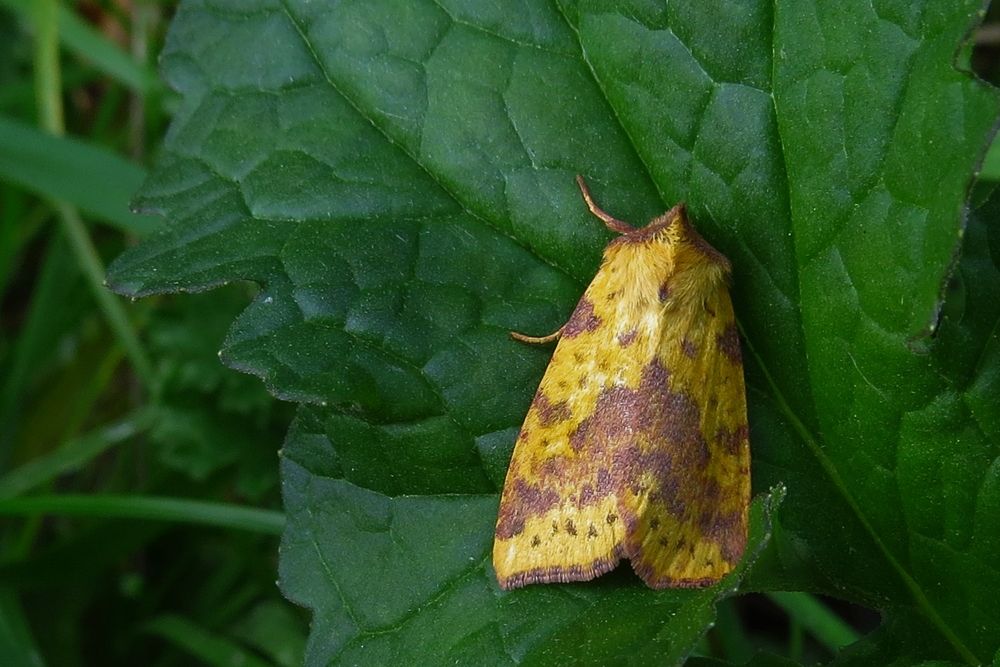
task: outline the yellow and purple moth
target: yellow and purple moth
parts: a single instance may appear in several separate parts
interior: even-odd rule
[[[567,322],[556,332],[542,338],[511,334],[526,343],[559,340],[518,436],[502,493],[492,558],[500,586],[509,589],[533,583],[587,581],[614,568],[625,557],[646,584],[653,588],[706,586],[717,581],[737,565],[746,545],[750,485],[747,413],[739,337],[729,293],[730,263],[693,229],[681,203],[640,229],[607,215],[594,202],[582,178],[577,180],[590,211],[619,235],[605,247],[601,266]]]

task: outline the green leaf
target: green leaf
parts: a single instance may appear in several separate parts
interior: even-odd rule
[[[666,616],[698,595],[647,592],[625,578],[497,595],[485,564],[495,499],[514,437],[549,354],[511,342],[507,330],[546,333],[561,325],[594,272],[608,234],[585,212],[572,178],[583,173],[604,208],[637,224],[684,199],[700,231],[734,262],[734,299],[745,343],[755,489],[788,485],[772,541],[749,582],[754,589],[821,592],[880,609],[888,618],[873,646],[902,660],[987,661],[1000,641],[997,551],[1000,541],[998,378],[996,244],[971,221],[960,294],[940,303],[963,229],[966,193],[1000,110],[997,93],[954,66],[954,57],[979,13],[979,2],[644,2],[619,0],[484,3],[464,1],[310,3],[297,0],[226,4],[191,1],[177,12],[163,57],[165,76],[184,98],[161,159],[139,197],[143,207],[164,212],[170,223],[119,259],[109,273],[114,287],[133,296],[252,279],[264,288],[230,331],[222,357],[231,366],[260,376],[275,396],[315,406],[302,411],[282,468],[289,521],[281,563],[283,588],[315,610],[308,658],[410,662],[447,627],[450,639],[430,661],[462,658],[499,640],[498,660],[572,662],[582,640],[566,617],[587,603],[601,657],[646,654],[680,659],[694,642]],[[385,594],[361,604],[353,596],[375,580]],[[643,624],[611,617],[626,607],[643,609]],[[373,628],[386,630],[363,644],[352,639]],[[505,625],[507,607],[518,607],[518,626]]]
[[[915,656],[932,652],[935,641],[933,629],[922,615],[907,611],[902,611],[893,614],[884,620],[882,626],[858,642],[844,649],[830,665],[837,667],[866,667],[870,665],[878,665],[888,667],[958,667],[963,663],[956,660],[927,660]]]

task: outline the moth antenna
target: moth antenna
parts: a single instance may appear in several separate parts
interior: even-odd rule
[[[591,213],[603,221],[608,228],[620,234],[626,234],[636,229],[626,222],[615,218],[603,210],[595,203],[587,186],[582,176],[576,175],[576,181],[581,191],[583,197]]]
[[[531,336],[512,331],[509,333],[512,338],[521,342],[532,344],[546,344],[557,340],[561,335],[562,331],[562,327],[552,333],[544,336]]]

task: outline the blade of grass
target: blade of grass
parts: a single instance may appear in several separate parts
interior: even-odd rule
[[[736,599],[728,598],[720,601],[717,607],[716,624],[711,633],[711,642],[715,650],[714,654],[736,664],[743,664],[751,658],[755,651],[746,634],[736,606]]]
[[[81,582],[94,582],[118,570],[168,531],[172,524],[157,522],[135,522],[126,529],[118,521],[103,521],[87,525],[73,526],[74,530],[55,536],[53,540],[39,544],[26,556],[12,553],[7,549],[0,550],[0,585],[21,592],[37,590],[63,591],[79,586]],[[183,576],[174,581],[175,586],[183,582]]]
[[[207,664],[216,665],[243,665],[249,667],[267,667],[269,663],[229,639],[209,632],[199,625],[183,617],[174,615],[165,615],[156,618],[145,625],[146,631],[159,636],[166,640],[187,651]]]
[[[770,599],[780,607],[806,631],[833,653],[859,639],[858,633],[817,598],[807,593],[795,592],[776,592],[767,594]]]
[[[789,629],[788,652],[788,657],[797,663],[801,662],[802,659],[804,634],[802,624],[794,617],[790,617]]]
[[[68,205],[60,202],[55,202],[55,208],[61,219],[66,234],[109,326],[118,339],[130,360],[133,369],[149,393],[155,393],[153,367],[120,302],[104,285],[105,270],[83,222],[75,209]]]
[[[34,59],[34,78],[36,101],[38,105],[39,123],[49,133],[61,136],[64,132],[65,123],[61,98],[61,76],[58,49],[59,44],[57,23],[58,5],[57,0],[38,0],[33,6],[32,23],[35,28]]]
[[[44,661],[33,637],[19,602],[14,592],[4,587],[0,589],[0,664],[7,665],[18,665],[27,667],[44,665]]]
[[[31,243],[51,213],[47,204],[34,201],[30,207],[22,206],[18,199],[27,197],[22,191],[3,186],[0,190],[0,199],[4,204],[0,213],[0,294],[6,291],[14,271],[18,266],[23,250]]]
[[[29,306],[24,316],[22,325],[2,367],[0,386],[0,470],[4,468],[21,453],[14,450],[25,442],[20,438],[33,425],[25,415],[28,407],[25,398],[33,383],[45,375],[59,359],[53,353],[62,338],[76,329],[84,313],[93,307],[85,292],[80,289],[80,272],[65,240],[57,235],[50,239],[36,276]]]
[[[130,38],[130,52],[133,59],[138,62],[147,62],[149,57],[149,36],[153,25],[155,21],[158,8],[145,0],[138,0],[130,4],[131,23]],[[146,108],[148,95],[138,91],[130,96],[128,129],[130,153],[137,158],[145,155],[146,147]]]
[[[61,472],[57,467],[53,471],[49,458],[60,445],[79,436],[79,429],[93,411],[120,364],[123,356],[120,346],[114,345],[108,347],[103,335],[97,346],[85,344],[77,350],[76,358],[45,384],[45,389],[32,396],[31,409],[24,414],[14,459],[27,461],[22,468],[0,479],[0,489],[4,479],[9,480],[18,488],[25,483],[31,483],[38,493],[52,492],[54,483],[53,478]],[[26,556],[32,549],[43,523],[41,516],[24,521],[18,532],[18,537],[10,542],[9,555],[14,558]],[[54,462],[67,464],[71,467],[81,467],[101,452],[69,452],[71,458],[79,454],[84,454],[84,462],[64,461],[57,457]],[[40,476],[46,478],[38,484]]]
[[[33,79],[25,77],[18,79],[4,82],[3,86],[0,86],[0,108],[13,117],[29,117],[35,106],[35,89]],[[93,70],[73,69],[64,69],[62,79],[64,89],[68,90],[89,85],[101,81],[100,75]]]
[[[104,268],[85,226],[76,209],[60,200],[54,203],[66,235],[109,326],[119,340],[130,360],[136,374],[150,393],[155,393],[152,365],[138,339],[121,304],[104,286]],[[58,8],[56,0],[38,0],[34,6],[35,11],[36,37],[34,62],[40,121],[44,129],[54,135],[63,135],[64,128],[58,55],[58,34],[56,20]]]
[[[145,410],[139,410],[125,418],[80,437],[69,440],[49,454],[29,462],[9,472],[0,478],[0,500],[16,497],[61,475],[81,469],[94,459],[113,447],[127,441],[148,429],[152,422],[152,412]]]
[[[130,382],[120,382],[123,353],[121,346],[107,334],[103,327],[96,331],[91,328],[94,323],[94,305],[84,286],[66,294],[82,295],[89,310],[71,322],[81,328],[67,330],[64,336],[50,336],[64,348],[61,354],[43,357],[29,368],[29,381],[25,395],[15,399],[20,407],[11,443],[10,465],[21,465],[48,455],[63,443],[101,425],[94,417],[94,412],[116,400],[125,407],[135,402],[130,390],[135,386]],[[122,417],[120,407],[103,419],[108,422]],[[43,354],[45,347],[36,346]]]
[[[76,386],[72,399],[66,402],[65,420],[56,443],[61,443],[79,436],[88,423],[92,426],[92,415],[102,399],[108,397],[116,387],[115,375],[123,360],[122,349],[117,345],[112,345],[108,348],[96,351],[89,360],[91,371],[84,381]],[[84,354],[90,348],[89,344],[83,348]]]
[[[132,214],[128,206],[129,200],[145,179],[145,171],[110,151],[71,138],[56,136],[11,119],[0,117],[0,178],[39,195],[71,204],[127,233],[143,236],[148,234],[158,226],[159,222],[156,217]]]
[[[0,515],[13,516],[33,516],[42,514],[104,518],[134,519],[195,524],[277,535],[282,532],[285,521],[284,513],[223,503],[197,501],[171,497],[106,494],[87,495],[83,494],[58,494],[40,496],[0,499]]]
[[[123,49],[86,23],[70,8],[59,5],[56,18],[63,45],[67,50],[121,84],[140,93],[155,91],[160,85],[159,80],[152,69],[136,61]],[[23,17],[28,19],[34,0],[0,0],[0,4],[9,8]]]

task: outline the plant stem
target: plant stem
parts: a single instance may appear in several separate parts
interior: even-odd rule
[[[104,267],[83,221],[75,208],[62,202],[53,202],[54,207],[66,236],[109,327],[117,338],[128,356],[134,370],[148,392],[154,393],[154,379],[152,365],[135,332],[121,303],[104,285]],[[40,127],[60,137],[65,131],[61,91],[57,18],[58,14],[58,0],[39,0],[34,4],[35,34],[34,70]]]

